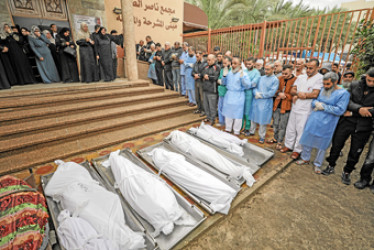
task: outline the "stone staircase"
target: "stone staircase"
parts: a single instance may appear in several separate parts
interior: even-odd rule
[[[75,84],[40,87],[0,92],[0,174],[10,173],[49,162],[100,149],[136,138],[174,128],[202,120],[198,115],[193,114],[194,109],[185,105],[187,100],[176,93],[148,83],[148,81],[140,80],[135,82],[119,81],[111,83]]]

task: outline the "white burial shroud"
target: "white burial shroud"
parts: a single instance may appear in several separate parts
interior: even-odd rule
[[[97,234],[96,230],[85,220],[81,218],[77,217],[71,217],[69,210],[62,210],[58,216],[59,226],[57,229],[57,233],[59,237],[59,241],[65,249],[96,250],[115,250],[119,249],[117,245],[113,245],[112,242],[107,239],[104,239],[101,235]]]
[[[137,212],[154,227],[155,231],[154,236],[158,236],[161,230],[166,235],[171,234],[174,228],[174,223],[177,225],[193,225],[193,222],[179,205],[174,194],[166,182],[162,180],[159,176],[149,173],[129,160],[119,154],[119,150],[110,154],[109,160],[112,172],[118,187],[126,200],[131,206]]]
[[[228,133],[217,129],[209,125],[206,125],[203,121],[200,126],[201,127],[195,128],[191,128],[190,131],[198,137],[215,145],[229,152],[233,153],[237,155],[242,156],[244,155],[243,149],[241,146],[248,142],[247,141],[246,139],[242,140],[236,136],[232,135]]]
[[[249,168],[245,166],[240,164],[236,164],[229,160],[225,157],[212,148],[204,144],[197,139],[181,131],[175,130],[167,137],[173,145],[183,152],[187,154],[200,161],[210,165],[211,166],[237,180],[244,178],[248,186],[252,187],[255,181],[252,175]]]
[[[84,219],[92,225],[95,230],[105,238],[109,240],[120,249],[139,249],[145,246],[142,234],[134,232],[126,225],[123,210],[118,195],[108,191],[96,182],[85,168],[73,162],[55,161],[59,166],[45,188],[45,194],[53,198],[55,201],[60,202],[63,208],[68,210],[74,216]]]
[[[165,150],[161,148],[156,148],[149,153],[152,157],[154,163],[160,169],[159,173],[164,172],[177,183],[185,188],[193,194],[207,201],[214,212],[220,212],[224,214],[228,214],[232,200],[237,195],[237,191],[210,174],[206,172],[186,161],[185,157],[183,155]]]

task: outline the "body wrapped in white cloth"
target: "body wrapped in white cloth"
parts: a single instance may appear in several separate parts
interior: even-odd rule
[[[166,235],[171,234],[174,228],[174,223],[178,225],[194,225],[193,221],[189,219],[188,215],[179,205],[174,194],[168,184],[159,177],[146,171],[129,160],[119,154],[119,150],[110,154],[109,161],[114,178],[118,187],[126,200],[131,206],[137,212],[154,227],[155,231],[154,236],[157,237],[161,230]]]
[[[120,249],[137,249],[145,247],[142,234],[134,232],[126,225],[123,210],[118,195],[108,191],[96,182],[85,168],[73,162],[69,162],[55,161],[59,166],[44,190],[46,195],[52,197],[55,201],[60,202],[63,208],[68,210],[72,215],[84,219],[91,224],[98,234],[109,240]]]
[[[230,206],[233,199],[238,192],[217,178],[206,172],[186,161],[185,157],[183,155],[168,151],[161,148],[156,148],[149,153],[152,157],[154,164],[160,169],[160,173],[164,172],[176,182],[193,194],[205,200],[210,203],[210,206],[214,212],[219,212],[225,214],[229,213]]]
[[[195,128],[191,128],[188,130],[198,137],[215,145],[229,152],[236,154],[240,156],[243,156],[244,154],[242,146],[248,141],[245,139],[242,140],[236,136],[232,135],[228,133],[217,129],[209,125],[206,125],[203,121],[200,126],[201,127]]]
[[[252,175],[249,168],[241,164],[230,161],[219,153],[214,149],[208,146],[201,142],[197,139],[181,131],[176,130],[171,132],[167,139],[169,139],[171,143],[181,151],[187,154],[200,161],[210,165],[211,166],[237,180],[244,178],[248,186],[253,186],[255,180]]]
[[[100,235],[96,231],[87,221],[81,218],[77,217],[71,217],[69,210],[62,210],[58,216],[59,226],[57,229],[57,233],[59,237],[59,241],[65,249],[74,250],[119,250],[118,246],[112,244],[112,242],[107,239],[105,239]]]

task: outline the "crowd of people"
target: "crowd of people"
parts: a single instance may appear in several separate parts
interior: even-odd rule
[[[99,25],[95,25],[95,32],[90,34],[87,23],[82,23],[75,42],[68,27],[59,29],[56,24],[51,24],[49,28],[43,30],[36,25],[32,26],[31,31],[27,28],[16,25],[12,26],[6,23],[2,23],[0,27],[0,89],[8,89],[15,85],[22,85],[35,83],[41,81],[45,83],[62,82],[66,83],[71,82],[83,82],[88,83],[102,80],[107,81],[113,81],[117,76],[117,45],[123,45],[123,36],[118,34],[114,29],[108,34],[106,28]],[[79,53],[80,73],[80,77],[78,72],[77,57]],[[33,64],[37,69],[36,73],[33,70]]]
[[[212,125],[225,126],[225,131],[238,135],[242,132],[246,136],[253,136],[258,126],[259,143],[264,143],[269,124],[274,128],[274,137],[266,141],[283,153],[292,152],[290,156],[299,165],[309,164],[311,160],[311,152],[313,148],[318,151],[313,162],[315,173],[327,176],[334,172],[337,160],[348,138],[351,137],[350,150],[341,177],[343,183],[348,185],[352,182],[350,176],[373,130],[374,100],[374,68],[370,69],[358,81],[354,81],[355,73],[347,70],[341,75],[339,63],[320,65],[320,61],[312,58],[307,62],[303,59],[297,59],[294,64],[284,64],[282,60],[271,62],[251,57],[243,61],[228,51],[223,55],[219,47],[215,47],[213,54],[206,55],[185,43],[175,42],[173,48],[167,41],[163,50],[160,43],[155,44],[148,35],[145,44],[141,42],[137,46],[138,59],[150,62],[148,77],[152,79],[153,83],[178,92],[188,99],[187,105],[197,108],[195,112],[207,117],[204,121]],[[362,189],[369,185],[374,193],[374,182],[370,185],[374,164],[374,139],[361,170],[361,178],[355,183],[355,187]],[[322,166],[326,151],[332,143],[327,160],[328,166],[322,170]]]

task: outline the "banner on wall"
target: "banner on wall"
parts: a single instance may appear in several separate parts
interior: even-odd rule
[[[78,32],[80,30],[80,26],[82,22],[83,22],[87,23],[89,31],[92,32],[94,32],[94,26],[97,24],[101,25],[102,23],[102,21],[100,17],[87,16],[81,15],[73,15],[74,24],[75,30]]]

